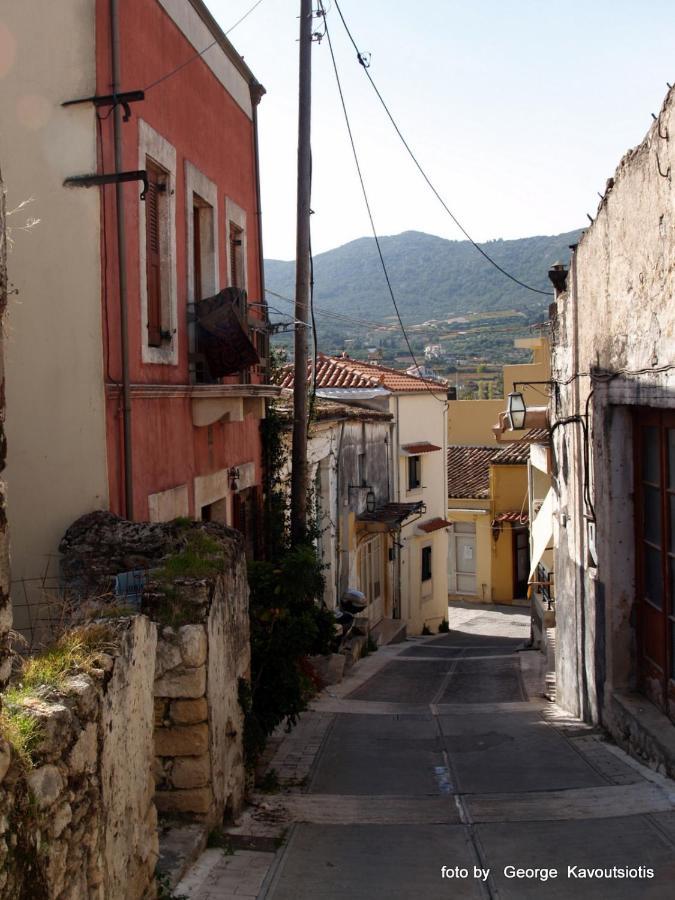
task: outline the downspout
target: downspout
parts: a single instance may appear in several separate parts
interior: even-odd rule
[[[123,414],[124,478],[125,516],[132,521],[134,516],[133,499],[133,481],[129,363],[127,293],[127,265],[123,186],[121,182],[116,182],[116,210],[121,346]],[[120,48],[118,0],[110,0],[112,71],[112,94],[116,95],[120,86]],[[122,107],[117,103],[114,107],[113,121],[115,168],[116,173],[123,171],[122,135]]]
[[[259,154],[258,120],[257,109],[261,99],[265,92],[264,87],[254,79],[249,85],[252,104],[252,117],[254,144],[254,159],[256,202],[256,213],[260,293],[260,301],[265,323],[268,324],[268,314],[266,302],[263,244]],[[269,381],[269,333],[266,331],[266,352],[268,359],[265,381]]]

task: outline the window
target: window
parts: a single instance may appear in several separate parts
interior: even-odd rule
[[[421,457],[418,455],[408,457],[408,489],[409,491],[417,489],[421,486]]]
[[[146,279],[147,301],[147,344],[151,347],[160,347],[163,340],[171,340],[171,332],[165,328],[164,314],[167,284],[165,273],[166,254],[162,252],[166,240],[163,224],[166,220],[166,198],[168,179],[167,173],[152,161],[147,158],[146,165],[148,184],[145,202],[146,206]]]
[[[636,577],[638,616],[638,680],[641,691],[675,720],[675,411],[642,410],[635,415],[635,438]]]
[[[247,253],[246,212],[227,197],[225,206],[226,226],[226,242],[227,274],[228,286],[247,290],[248,285],[247,274]]]
[[[187,236],[187,260],[188,304],[194,304],[217,293],[220,285],[218,250],[218,224],[215,212],[218,204],[217,186],[190,162],[186,160],[185,165]],[[203,358],[197,351],[197,329],[194,315],[188,315],[190,376],[192,382],[209,384],[212,380],[208,374]],[[187,308],[194,310],[194,306]]]
[[[421,566],[421,579],[423,582],[432,579],[432,547],[430,545],[422,547]]]
[[[359,587],[367,597],[368,603],[368,617],[371,625],[376,624],[384,616],[384,587],[383,564],[383,546],[381,538],[377,536],[368,540],[360,547],[358,557]]]
[[[141,349],[143,362],[176,365],[178,361],[177,296],[175,215],[176,152],[174,147],[144,121],[139,120],[138,168],[147,171],[148,187],[145,200],[138,200],[139,272],[140,303]]]

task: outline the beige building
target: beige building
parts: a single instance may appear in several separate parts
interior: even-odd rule
[[[675,91],[670,89],[659,115],[641,144],[624,156],[608,186],[593,223],[585,232],[573,254],[569,274],[557,272],[557,312],[553,334],[553,377],[556,390],[550,409],[553,444],[555,571],[557,602],[557,694],[560,703],[575,714],[608,727],[616,741],[673,776],[675,772],[675,543],[675,274],[672,260],[675,252],[674,190],[671,173],[675,170]]]
[[[362,590],[378,571],[392,588],[390,597],[370,615],[373,625],[379,616],[402,622],[410,634],[419,634],[425,626],[434,631],[447,616],[447,589],[446,450],[447,432],[445,383],[429,381],[374,363],[361,362],[347,357],[336,358],[320,355],[317,363],[316,378],[318,396],[341,403],[356,402],[388,414],[390,433],[379,442],[365,442],[360,459],[339,477],[351,479],[353,497],[341,508],[342,540],[359,548],[353,562],[352,577]],[[286,367],[281,381],[282,387],[291,388],[293,381],[292,367]],[[371,511],[364,505],[368,490],[379,484]],[[353,508],[353,501],[360,493],[360,509]],[[388,494],[383,493],[386,478]]]
[[[541,491],[543,487],[531,460],[531,445],[541,436],[538,432],[495,438],[494,427],[505,406],[504,399],[491,400],[452,400],[448,408],[448,495],[447,518],[452,524],[449,536],[448,569],[448,597],[454,600],[503,603],[527,603],[532,591],[529,584],[535,579],[535,553],[530,526],[539,512],[541,505],[533,500],[533,490]],[[530,406],[546,402],[550,374],[550,355],[548,338],[540,336],[515,340],[515,347],[532,351],[531,363],[504,366],[504,393],[510,392],[515,384]]]

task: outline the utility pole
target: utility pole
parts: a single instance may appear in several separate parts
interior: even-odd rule
[[[311,121],[311,61],[313,9],[311,0],[301,0],[299,54],[299,114],[298,137],[297,213],[295,317],[294,366],[294,407],[291,484],[291,541],[294,546],[303,539],[307,530],[307,495],[308,381],[307,377],[310,280]]]

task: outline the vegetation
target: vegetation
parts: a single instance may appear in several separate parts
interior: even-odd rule
[[[96,667],[102,653],[113,648],[112,633],[105,625],[94,625],[75,629],[62,635],[56,643],[39,654],[24,661],[18,678],[3,695],[3,707],[0,711],[0,732],[10,744],[17,759],[25,769],[33,765],[33,753],[39,748],[42,737],[41,727],[37,720],[22,703],[31,696],[38,696],[46,691],[66,691],[68,677],[78,672],[90,672]]]
[[[240,681],[239,700],[245,714],[245,749],[248,766],[253,768],[270,734],[283,722],[291,729],[318,687],[306,659],[310,655],[329,653],[334,632],[334,616],[321,605],[324,588],[324,577],[311,532],[304,543],[291,547],[288,527],[287,492],[281,475],[285,457],[282,441],[282,422],[273,409],[261,424],[265,467],[265,486],[264,545],[267,559],[249,563],[251,650],[251,682]]]

